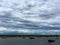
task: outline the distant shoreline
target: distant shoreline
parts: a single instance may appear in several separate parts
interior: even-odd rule
[[[60,37],[60,35],[0,35],[0,37]]]

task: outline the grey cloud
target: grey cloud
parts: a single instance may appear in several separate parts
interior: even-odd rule
[[[1,26],[7,28],[8,29],[13,28],[14,31],[15,27],[18,31],[18,28],[22,30],[22,29],[33,30],[60,30],[60,26],[59,28],[60,24],[59,20],[60,18],[60,14],[59,16],[60,12],[60,1],[58,0],[59,1],[55,0],[51,1],[53,0],[34,0],[36,1],[32,0],[31,1],[27,0],[21,0],[23,1],[19,0],[5,0],[7,1],[2,0],[1,2],[0,0],[0,28]],[[50,26],[51,25],[53,26]]]

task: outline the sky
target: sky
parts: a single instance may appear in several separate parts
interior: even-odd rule
[[[50,0],[0,0],[0,34],[31,34],[40,35],[41,34],[42,35],[47,34],[45,35],[49,34],[47,35],[51,34],[53,35],[56,34],[54,35],[58,34],[59,36],[60,32],[60,0],[52,0],[54,1]]]

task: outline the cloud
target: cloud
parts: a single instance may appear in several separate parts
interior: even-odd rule
[[[13,28],[14,31],[16,29],[17,31],[18,28],[22,30],[23,32],[23,29],[32,30],[36,30],[34,29],[41,30],[39,29],[44,30],[60,30],[60,20],[59,22],[60,18],[60,0],[52,0],[54,1],[50,0],[0,0],[0,26],[3,26],[1,27],[0,27],[2,31],[3,30],[5,29],[8,30],[6,28],[11,29],[9,28]],[[3,28],[2,29],[2,27],[3,27]]]
[[[6,30],[8,29],[4,27],[0,27],[0,31],[5,30]]]

